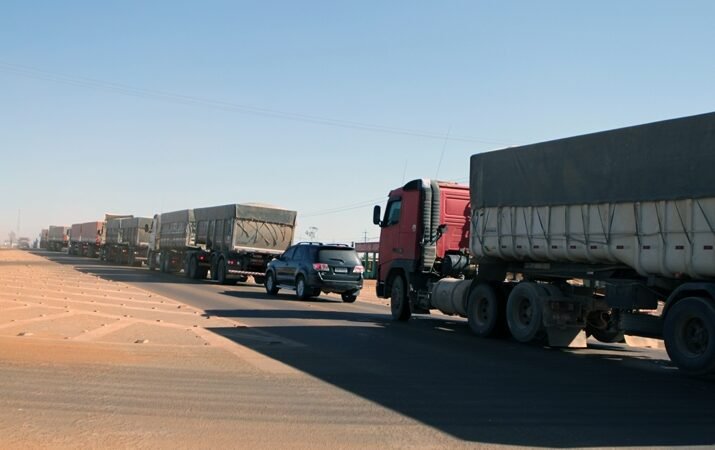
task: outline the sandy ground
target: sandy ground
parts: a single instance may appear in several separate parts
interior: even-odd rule
[[[271,345],[274,336],[248,328],[234,320],[205,316],[203,311],[128,285],[97,278],[25,251],[0,251],[0,448],[152,448],[281,447],[308,448],[464,446],[464,443],[357,396],[313,378],[286,365],[210,332],[210,328],[235,327],[260,344]],[[366,292],[365,300],[385,303]]]

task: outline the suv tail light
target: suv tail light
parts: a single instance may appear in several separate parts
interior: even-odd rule
[[[314,262],[313,267],[316,271],[323,272],[327,272],[329,271],[329,267],[328,264],[322,263],[315,263]]]
[[[364,273],[364,267],[362,265],[358,265],[354,267],[353,272],[354,273]]]

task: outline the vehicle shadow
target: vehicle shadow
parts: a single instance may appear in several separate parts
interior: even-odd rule
[[[275,295],[268,295],[264,290],[258,291],[229,291],[221,292],[221,294],[237,298],[238,299],[259,299],[263,301],[287,301],[305,303],[327,303],[342,304],[342,301],[321,297],[310,298],[303,300],[296,297],[295,294],[287,293],[279,293]],[[249,283],[242,286],[249,287],[253,286],[262,289],[262,286]]]
[[[578,351],[556,350],[518,344],[510,340],[480,339],[470,335],[465,323],[424,317],[405,323],[390,322],[386,315],[353,312],[236,309],[206,311],[211,315],[247,319],[258,318],[350,321],[350,326],[285,326],[251,327],[300,344],[290,348],[279,345],[264,345],[243,338],[235,328],[218,328],[211,331],[333,385],[463,440],[475,443],[567,448],[590,447],[712,445],[715,439],[715,382],[684,377],[665,360],[655,359],[641,350],[606,345]]]

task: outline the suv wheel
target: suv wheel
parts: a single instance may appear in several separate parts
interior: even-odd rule
[[[306,285],[304,276],[299,275],[296,281],[296,294],[299,299],[304,300],[308,298],[310,293]]]
[[[265,286],[266,292],[270,295],[275,295],[278,293],[279,289],[276,284],[275,275],[271,272],[270,271],[265,278]]]
[[[357,293],[353,292],[346,292],[341,294],[342,301],[346,303],[352,303],[356,301],[357,297]]]

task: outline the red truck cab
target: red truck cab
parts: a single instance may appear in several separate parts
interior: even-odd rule
[[[428,302],[422,300],[428,298],[431,282],[464,270],[469,264],[468,254],[470,206],[469,187],[461,184],[425,179],[418,179],[390,192],[383,217],[380,206],[374,208],[373,222],[381,227],[379,246],[379,261],[377,271],[377,295],[384,298],[400,296],[411,303],[410,311],[420,312],[429,309]]]

